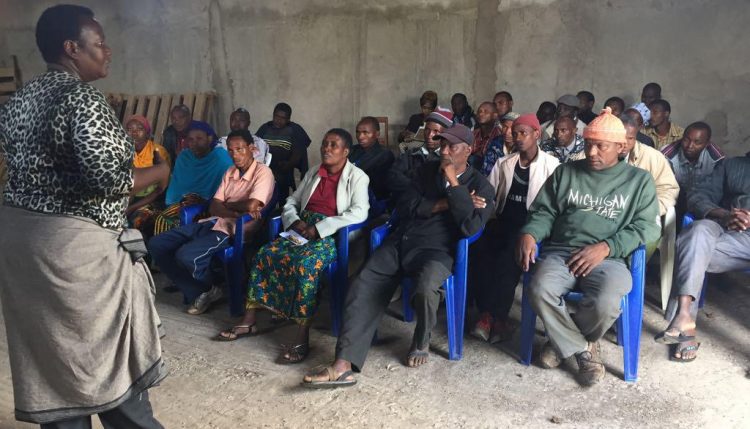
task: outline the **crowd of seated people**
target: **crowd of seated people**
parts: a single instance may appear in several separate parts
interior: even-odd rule
[[[308,134],[291,119],[291,106],[281,102],[273,109],[273,120],[263,124],[255,135],[250,132],[250,112],[240,107],[229,118],[230,135],[219,139],[209,124],[192,120],[188,108],[179,104],[171,111],[171,124],[164,132],[164,147],[152,142],[149,123],[141,116],[129,118],[125,125],[136,146],[135,166],[148,166],[163,162],[173,165],[170,182],[156,185],[132,198],[128,210],[129,221],[146,235],[154,262],[184,296],[189,314],[201,314],[222,296],[219,279],[210,271],[211,256],[229,246],[235,233],[251,236],[262,226],[260,211],[269,201],[275,185],[280,195],[282,229],[303,240],[280,237],[260,247],[249,265],[245,314],[235,325],[217,334],[223,342],[258,334],[257,311],[266,311],[298,323],[296,338],[279,356],[284,363],[302,362],[310,352],[310,324],[318,309],[320,273],[336,258],[335,232],[340,228],[367,220],[370,198],[388,200],[395,229],[366,261],[348,290],[342,310],[342,326],[331,365],[305,375],[303,386],[334,387],[356,384],[355,373],[361,371],[378,325],[403,276],[413,279],[408,303],[415,309],[417,322],[405,363],[414,368],[428,363],[430,339],[442,293],[441,286],[453,269],[456,241],[483,231],[481,238],[470,247],[468,276],[469,302],[479,313],[469,330],[472,336],[493,343],[510,340],[517,326],[509,317],[521,274],[532,270],[529,303],[543,321],[548,339],[538,356],[541,366],[552,369],[571,356],[577,360],[581,385],[597,384],[605,373],[598,342],[619,316],[621,298],[629,291],[632,279],[625,260],[641,244],[652,254],[662,237],[660,220],[673,206],[680,217],[689,212],[698,220],[678,236],[674,289],[667,313],[669,324],[655,339],[671,346],[670,359],[687,363],[697,357],[696,312],[705,273],[750,269],[750,156],[727,159],[711,138],[711,126],[698,120],[684,129],[670,121],[671,104],[662,98],[660,85],[651,82],[642,89],[640,101],[629,108],[621,97],[608,97],[599,115],[594,114],[595,96],[587,90],[542,102],[535,113],[516,114],[512,94],[502,90],[473,109],[463,93],[453,94],[450,110],[439,106],[437,93],[427,90],[420,99],[421,112],[411,116],[405,129],[398,134],[398,152],[380,144],[380,122],[373,116],[362,117],[353,132],[335,128],[325,134],[320,147],[321,163],[305,171]],[[208,210],[197,223],[179,226],[179,208],[196,203],[208,203]],[[574,288],[584,291],[584,298],[572,316],[560,298]],[[243,232],[234,231],[234,218],[249,213],[254,219]],[[296,167],[304,172],[298,184],[293,173]]]

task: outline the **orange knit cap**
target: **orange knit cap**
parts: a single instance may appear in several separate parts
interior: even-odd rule
[[[621,120],[612,114],[610,107],[605,107],[601,112],[599,116],[592,120],[585,128],[583,132],[583,138],[619,143],[626,143],[626,130]]]

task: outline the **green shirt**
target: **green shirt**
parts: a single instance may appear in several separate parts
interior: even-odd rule
[[[632,166],[623,161],[608,169],[599,171],[590,170],[585,159],[560,165],[546,181],[530,208],[529,219],[520,232],[531,234],[537,242],[547,240],[547,247],[577,248],[604,241],[610,248],[610,258],[625,258],[640,245],[657,240],[660,236],[660,228],[657,222],[658,206],[654,182],[649,172]]]

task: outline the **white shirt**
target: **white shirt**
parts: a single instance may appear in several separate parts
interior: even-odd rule
[[[263,139],[256,136],[257,135],[252,134],[255,146],[257,148],[257,152],[254,153],[254,159],[259,162],[267,166],[270,166],[271,159],[271,155],[269,152],[268,145]],[[221,137],[217,143],[217,147],[222,147],[227,150],[227,136],[223,136],[225,137]]]

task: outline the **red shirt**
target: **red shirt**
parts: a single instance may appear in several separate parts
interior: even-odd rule
[[[313,192],[305,208],[305,210],[322,214],[326,216],[334,216],[338,215],[336,202],[337,186],[342,174],[343,169],[334,175],[329,175],[325,168],[321,166],[318,171],[320,180],[317,186]]]
[[[500,127],[496,125],[492,129],[488,136],[483,137],[481,132],[481,128],[477,128],[473,131],[474,135],[474,144],[472,148],[472,154],[477,154],[483,157],[486,153],[487,148],[490,142],[495,138],[502,135],[502,131]]]

